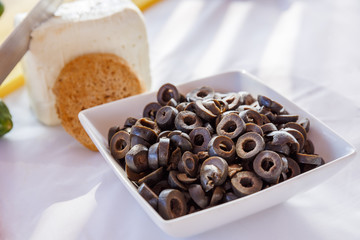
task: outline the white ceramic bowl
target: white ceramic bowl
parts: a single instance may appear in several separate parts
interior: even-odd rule
[[[123,169],[119,166],[111,155],[107,143],[107,135],[109,127],[121,124],[130,116],[140,118],[144,107],[148,103],[156,100],[156,92],[147,93],[112,102],[79,112],[79,118],[83,126],[109,165],[139,204],[157,225],[167,234],[178,237],[185,237],[197,234],[245,217],[280,203],[297,194],[313,187],[332,176],[348,163],[354,157],[355,148],[313,116],[265,85],[255,77],[245,72],[240,72],[229,72],[182,84],[177,86],[179,91],[185,94],[196,87],[209,86],[220,92],[226,92],[247,91],[253,95],[262,94],[282,104],[291,114],[297,114],[301,117],[307,117],[311,123],[311,129],[308,136],[314,143],[316,152],[324,158],[326,164],[276,185],[248,196],[172,220],[164,220],[138,193],[136,188],[128,179]]]

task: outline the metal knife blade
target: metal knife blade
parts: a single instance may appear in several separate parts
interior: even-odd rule
[[[21,59],[28,49],[30,41],[30,35],[32,30],[51,17],[59,6],[64,0],[40,0],[35,6],[27,15],[24,19],[12,32],[3,43],[0,47],[0,84],[2,83],[11,71],[15,66]]]

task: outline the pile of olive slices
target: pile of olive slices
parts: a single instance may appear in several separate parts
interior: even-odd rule
[[[173,84],[164,84],[157,93],[157,102],[152,102],[146,105],[143,111],[143,118],[137,119],[129,116],[123,126],[114,126],[109,129],[108,137],[111,154],[126,171],[128,178],[138,187],[138,191],[164,219],[171,219],[248,195],[293,177],[324,163],[323,159],[314,152],[314,144],[306,137],[310,126],[309,119],[300,119],[298,115],[289,114],[280,103],[260,95],[256,99],[247,92],[217,93],[210,87],[201,87],[184,95],[180,94]]]

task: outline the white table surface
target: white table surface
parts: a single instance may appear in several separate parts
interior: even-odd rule
[[[360,150],[360,0],[305,0],[301,1],[273,0],[164,0],[145,12],[151,51],[151,65],[154,89],[166,82],[178,83],[230,70],[244,69],[258,76],[267,84],[324,122]],[[130,195],[100,155],[85,149],[60,127],[47,127],[38,122],[29,108],[27,92],[23,88],[4,99],[13,114],[14,129],[0,140],[0,239],[20,240],[67,239],[172,239],[156,226]],[[282,204],[230,224],[190,238],[197,239],[360,239],[360,159],[356,158],[339,173],[307,192],[299,194]]]

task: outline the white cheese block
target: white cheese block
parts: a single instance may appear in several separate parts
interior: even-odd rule
[[[29,50],[24,57],[22,62],[24,70],[24,74],[29,92],[32,107],[40,121],[48,125],[55,125],[60,123],[55,107],[55,97],[52,91],[53,86],[61,70],[65,64],[77,57],[89,53],[112,53],[125,59],[148,90],[151,84],[148,43],[146,30],[143,16],[139,9],[129,0],[81,0],[75,2],[65,3],[56,11],[55,16],[34,29],[31,35],[31,40]]]

